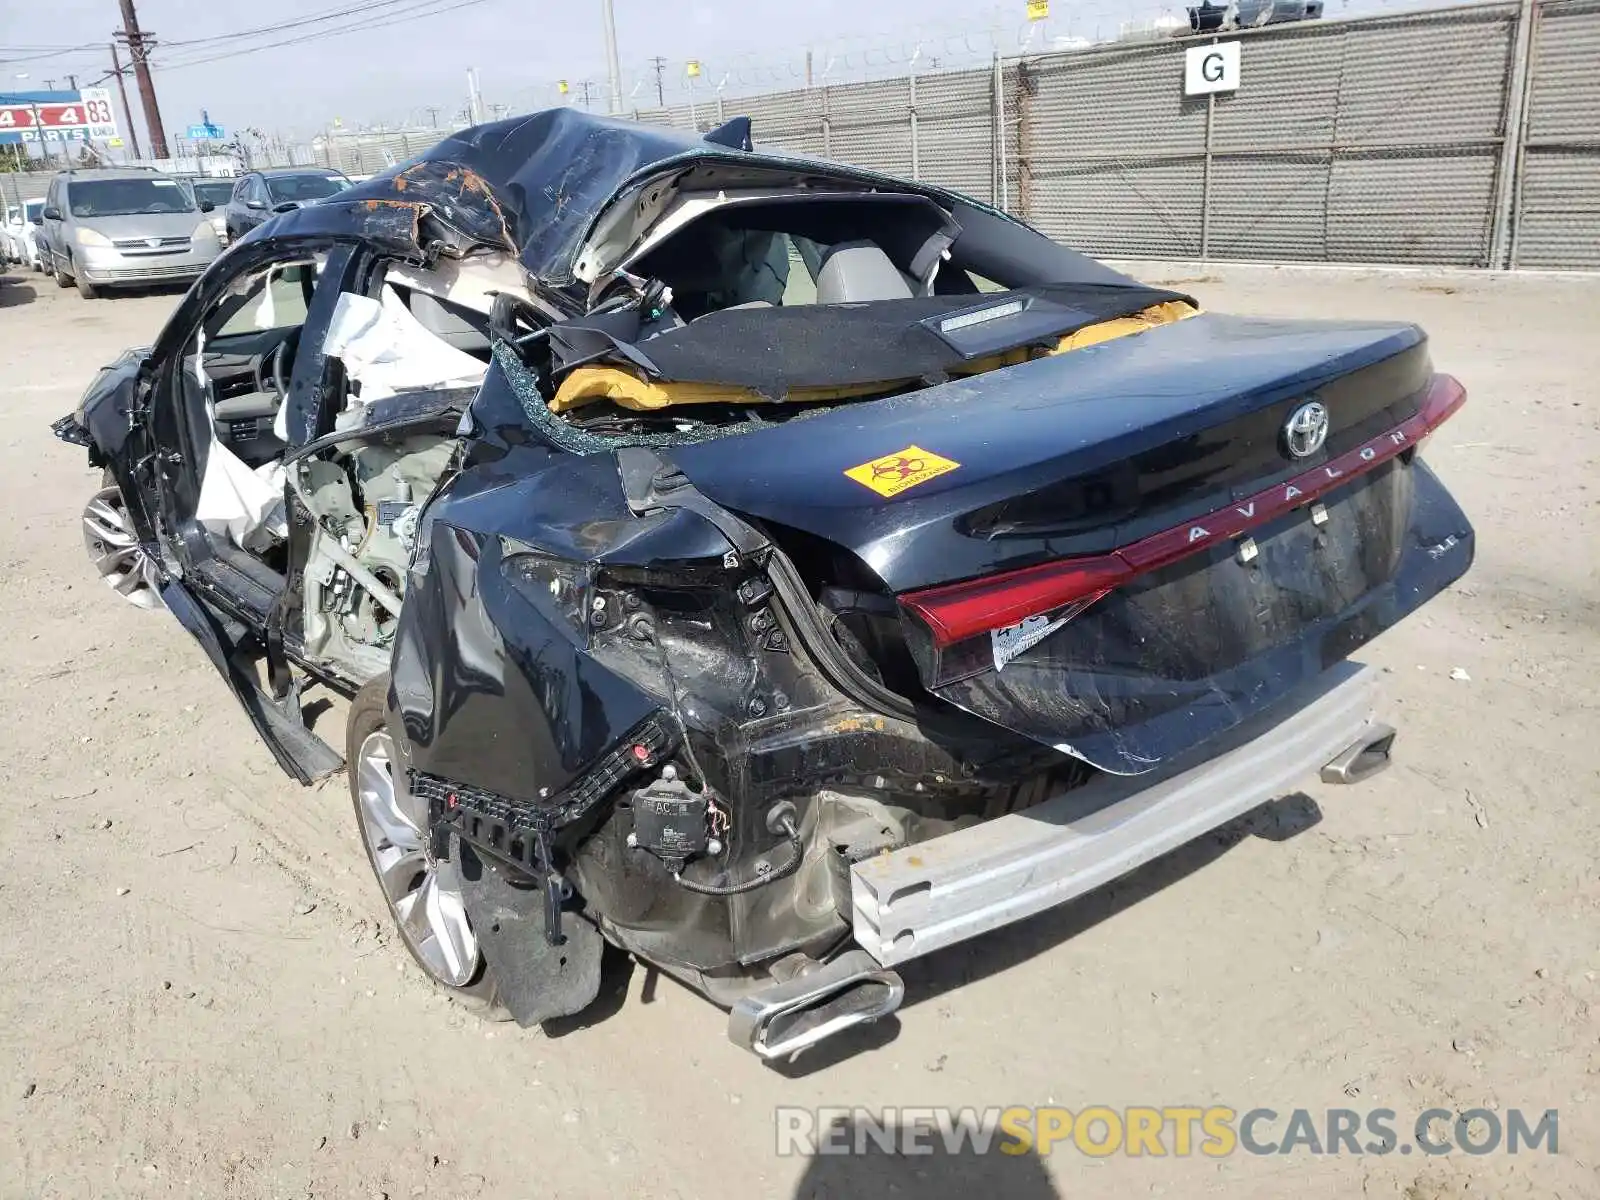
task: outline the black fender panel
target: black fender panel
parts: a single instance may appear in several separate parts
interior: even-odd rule
[[[425,573],[414,572],[399,624],[392,666],[393,694],[417,770],[535,805],[555,793],[659,707],[649,695],[596,662],[561,628],[527,598],[514,591],[501,572],[502,546],[500,538],[435,524]]]

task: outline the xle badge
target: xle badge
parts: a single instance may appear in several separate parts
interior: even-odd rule
[[[912,445],[899,452],[878,458],[845,471],[847,476],[884,497],[891,497],[958,468],[959,463]]]

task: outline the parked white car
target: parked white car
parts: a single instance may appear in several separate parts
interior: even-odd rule
[[[33,223],[34,218],[41,215],[44,205],[43,199],[24,202],[22,206],[7,206],[4,226],[0,228],[0,245],[6,262],[25,263],[35,270],[42,270],[38,241],[39,227]]]
[[[20,205],[6,205],[4,224],[0,228],[0,256],[6,264],[20,261],[21,236],[23,224],[23,211]]]

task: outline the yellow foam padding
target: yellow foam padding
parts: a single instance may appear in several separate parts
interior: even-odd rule
[[[1174,300],[1155,305],[1130,316],[1115,318],[1086,327],[1061,338],[1056,347],[1049,351],[1049,355],[1056,355],[1142,332],[1155,327],[1175,322],[1198,314],[1201,309],[1187,302]]]
[[[652,411],[674,406],[713,403],[746,404],[771,402],[771,398],[747,387],[693,382],[653,382],[625,369],[607,366],[584,366],[573,370],[561,384],[548,406],[553,413],[564,413],[598,400],[609,400],[620,407],[638,411]],[[873,394],[907,381],[875,382],[835,387],[792,388],[786,398],[791,402],[824,402]]]
[[[748,387],[690,382],[653,382],[627,369],[609,366],[590,365],[573,369],[563,381],[549,406],[553,413],[565,413],[595,401],[608,400],[622,408],[640,411],[653,411],[675,406],[713,403],[746,404],[771,402],[771,398]],[[1168,301],[1145,309],[1136,314],[1107,320],[1066,335],[1044,354],[1052,356],[1114,340],[1195,315],[1201,310],[1184,301]],[[913,381],[903,379],[830,387],[792,388],[785,398],[790,403],[827,402],[868,395],[902,386]],[[1037,358],[1040,353],[1030,348],[1022,348],[966,363],[952,373],[974,375]]]

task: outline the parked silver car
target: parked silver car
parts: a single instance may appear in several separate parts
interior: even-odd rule
[[[42,215],[43,249],[60,287],[76,284],[83,297],[95,298],[103,287],[164,282],[185,282],[199,276],[222,249],[209,217],[211,202],[197,199],[179,180],[145,169],[93,169],[62,172],[52,180]]]

